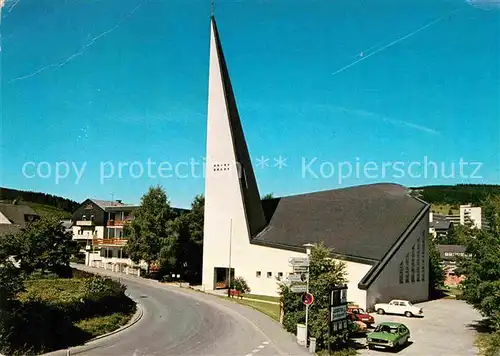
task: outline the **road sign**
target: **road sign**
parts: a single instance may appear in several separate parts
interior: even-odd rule
[[[292,284],[290,288],[293,293],[305,293],[307,290],[306,284]]]
[[[293,266],[293,272],[296,273],[304,273],[308,271],[308,267],[306,266]]]
[[[300,282],[304,281],[303,276],[300,274],[291,274],[287,276],[287,280],[290,282]]]
[[[331,309],[331,321],[334,321],[344,319],[347,317],[347,307],[346,305],[342,305],[340,306],[336,306]]]
[[[306,293],[304,294],[303,294],[301,299],[304,304],[305,305],[309,305],[309,306],[313,304],[314,300],[314,296],[310,293]]]
[[[306,267],[309,266],[309,258],[307,257],[293,257],[289,258],[289,264],[295,267],[296,266],[302,266]]]

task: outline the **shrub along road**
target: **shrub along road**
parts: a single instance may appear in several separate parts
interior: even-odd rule
[[[94,273],[103,274],[120,279],[126,286],[130,297],[140,302],[144,310],[143,318],[132,327],[114,335],[92,342],[92,348],[77,354],[106,356],[117,355],[145,356],[162,355],[260,355],[310,355],[305,348],[298,346],[294,336],[284,331],[279,324],[256,310],[204,293],[165,285],[154,281],[78,265],[77,268]]]

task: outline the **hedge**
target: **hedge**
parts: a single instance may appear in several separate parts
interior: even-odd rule
[[[36,276],[25,281],[25,290],[18,295],[16,307],[8,321],[5,329],[11,331],[6,335],[0,335],[3,347],[0,352],[11,354],[33,354],[47,352],[83,343],[93,337],[74,325],[80,321],[94,317],[107,316],[117,313],[130,314],[135,311],[135,303],[125,295],[126,286],[110,279],[91,275],[84,278],[43,278]]]

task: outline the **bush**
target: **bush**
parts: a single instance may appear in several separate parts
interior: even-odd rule
[[[309,269],[310,275],[309,290],[315,297],[314,303],[309,309],[308,327],[309,335],[316,338],[316,344],[318,351],[327,347],[329,341],[334,347],[341,348],[348,335],[347,330],[328,339],[328,319],[330,296],[331,287],[345,283],[346,268],[344,263],[330,259],[330,251],[322,245],[314,247],[310,259],[310,265]],[[286,282],[279,283],[281,300],[283,304],[284,312],[283,324],[286,330],[295,334],[297,323],[305,323],[305,307],[301,300],[301,294],[291,292],[290,287]]]
[[[77,269],[73,268],[72,269],[72,278],[79,278],[77,279],[86,278],[91,278],[96,276],[95,274]]]
[[[242,293],[250,293],[251,291],[246,281],[243,277],[236,277],[231,281],[231,285],[230,288],[241,292]]]
[[[110,279],[93,276],[89,278],[70,279],[58,278],[45,279],[41,278],[28,279],[25,283],[26,290],[18,294],[18,300],[19,306],[9,320],[8,328],[3,328],[7,333],[2,332],[0,340],[5,341],[0,351],[9,354],[14,350],[26,354],[45,352],[81,343],[93,337],[93,332],[87,332],[77,327],[75,323],[99,316],[107,323],[104,328],[109,329],[112,322],[119,319],[112,316],[116,314],[129,315],[135,310],[135,303],[125,295],[125,286]],[[96,324],[95,328],[99,327],[98,322],[90,320],[86,322]]]

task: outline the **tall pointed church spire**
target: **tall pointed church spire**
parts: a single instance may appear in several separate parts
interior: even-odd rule
[[[245,221],[250,239],[265,227],[266,222],[256,181],[240,119],[225,59],[220,40],[215,17],[211,16],[210,64],[207,132],[206,192],[205,196],[207,207],[217,209],[220,217],[225,210],[229,216],[239,209]],[[210,212],[206,218],[210,219]]]

